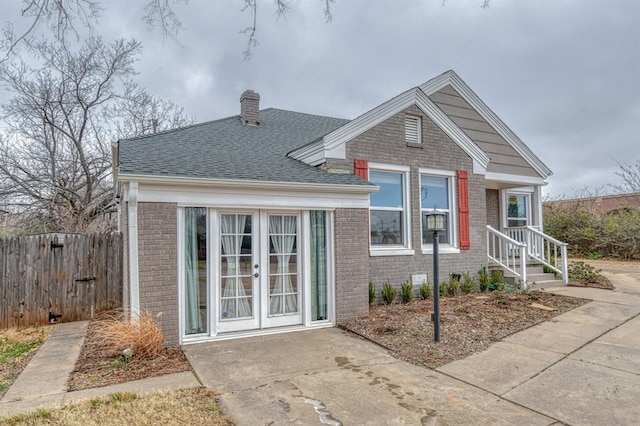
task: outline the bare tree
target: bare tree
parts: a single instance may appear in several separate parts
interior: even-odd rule
[[[637,160],[635,164],[630,164],[623,162],[618,162],[620,170],[615,173],[623,182],[617,185],[611,185],[619,194],[640,192],[640,160]]]
[[[23,17],[29,19],[29,26],[25,31],[16,34],[12,25],[8,24],[4,29],[2,39],[0,39],[0,51],[4,51],[4,57],[1,61],[6,61],[12,55],[21,44],[27,45],[33,41],[32,37],[39,24],[45,23],[58,41],[64,42],[70,33],[78,36],[78,24],[85,28],[91,29],[98,20],[103,9],[102,2],[98,0],[22,0],[24,5],[22,12]],[[144,5],[144,13],[143,20],[152,28],[159,28],[164,36],[180,44],[178,34],[183,28],[182,22],[175,10],[175,6],[179,4],[186,4],[189,0],[148,0]],[[250,58],[252,49],[257,46],[258,14],[258,0],[243,0],[244,5],[240,10],[251,14],[251,24],[240,32],[248,34],[247,48],[243,53],[246,59]],[[278,18],[284,16],[290,8],[294,0],[272,0]],[[328,23],[333,19],[332,6],[335,0],[322,0],[325,18]]]
[[[122,40],[106,45],[99,38],[91,38],[77,51],[72,51],[67,45],[57,42],[42,42],[32,45],[41,63],[39,67],[34,68],[23,61],[5,63],[0,69],[0,79],[13,96],[2,108],[5,127],[0,134],[0,199],[13,213],[19,213],[22,218],[47,230],[84,231],[112,224],[101,220],[112,208],[111,142],[117,139],[119,135],[131,136],[187,124],[191,122],[175,104],[153,98],[130,81],[134,71],[133,65],[140,50],[139,42]]]

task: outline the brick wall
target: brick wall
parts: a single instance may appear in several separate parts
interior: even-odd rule
[[[500,221],[499,198],[499,190],[486,189],[486,194],[487,216],[487,224],[491,226],[497,230],[500,230]]]
[[[458,254],[440,254],[440,281],[446,279],[449,273],[476,272],[482,265],[486,265],[486,193],[484,183],[484,176],[473,174],[472,159],[418,108],[412,106],[347,143],[347,160],[328,159],[326,168],[340,168],[353,172],[353,159],[366,159],[371,162],[410,166],[411,214],[411,240],[415,255],[411,256],[382,256],[368,257],[368,280],[375,282],[379,290],[387,279],[398,288],[402,282],[408,280],[411,274],[426,273],[432,281],[432,255],[421,253],[420,194],[419,167],[453,171],[466,170],[469,174],[470,235],[471,249],[462,251]],[[405,113],[422,117],[422,147],[408,146],[405,141],[404,122]],[[336,257],[341,257],[338,239],[344,240],[341,234],[351,232],[353,225],[346,225],[336,221]],[[337,286],[347,285],[341,282],[346,276],[337,276]],[[368,241],[366,234],[363,238],[366,245]],[[366,221],[366,215],[358,220]]]
[[[338,209],[335,213],[335,252],[336,298],[336,317],[338,323],[354,318],[368,315],[368,281],[369,277],[368,258],[368,229],[367,225],[368,209]]]
[[[177,268],[177,205],[170,203],[138,203],[138,234],[140,297],[141,312],[148,311],[155,315],[162,311],[160,320],[164,334],[166,345],[175,345],[179,343]]]

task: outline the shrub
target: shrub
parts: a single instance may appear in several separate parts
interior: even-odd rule
[[[474,291],[476,287],[476,283],[474,278],[467,272],[462,275],[462,280],[460,283],[460,289],[462,293],[467,294],[468,294]]]
[[[456,296],[458,294],[459,286],[459,275],[457,274],[451,274],[450,277],[448,285],[448,294],[452,296]]]
[[[370,280],[368,287],[369,301],[369,305],[371,305],[375,302],[376,298],[376,293],[375,284],[371,281]]]
[[[413,285],[411,281],[408,281],[401,284],[401,299],[403,303],[408,303],[412,301],[414,296],[413,289]]]
[[[481,292],[485,292],[488,288],[491,282],[486,267],[482,266],[478,271],[478,276],[479,288]]]
[[[149,359],[157,356],[162,352],[164,340],[162,329],[155,319],[160,317],[161,313],[155,316],[148,312],[140,313],[137,318],[133,318],[129,321],[125,319],[122,310],[105,312],[101,314],[101,318],[96,323],[95,330],[96,336],[100,343],[109,348],[120,352],[128,348],[133,350],[134,356],[144,359]]]
[[[439,293],[441,297],[447,295],[448,291],[448,283],[445,281],[444,281],[440,283],[439,288]]]
[[[569,263],[568,267],[568,271],[569,281],[573,282],[584,283],[599,283],[602,277],[599,270],[584,262],[579,261]]]
[[[491,271],[490,277],[490,281],[494,290],[503,290],[505,286],[504,273],[501,269],[495,269]]]
[[[427,299],[431,297],[432,293],[431,284],[427,282],[425,282],[420,286],[419,290],[421,297],[426,300]]]
[[[383,288],[381,293],[383,301],[387,304],[389,304],[393,303],[397,295],[397,289],[394,288],[388,280],[384,283]]]

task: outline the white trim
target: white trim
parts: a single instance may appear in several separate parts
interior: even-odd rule
[[[534,197],[536,206],[537,218],[537,224],[539,232],[544,232],[544,219],[543,214],[542,191],[542,187],[537,185],[534,189]]]
[[[386,256],[396,256],[415,255],[415,250],[410,248],[406,248],[402,247],[403,248],[391,247],[380,247],[376,246],[370,248],[369,254],[371,257]]]
[[[420,217],[419,215],[420,229],[420,237],[421,249],[423,254],[432,253],[432,244],[426,244],[422,242],[423,230],[422,216],[424,211],[429,211],[429,209],[423,209],[421,197],[422,193],[422,185],[421,180],[422,176],[443,177],[447,179],[448,188],[448,194],[450,202],[448,211],[449,219],[449,227],[450,241],[453,241],[453,245],[449,242],[444,242],[440,244],[440,252],[445,253],[459,253],[459,214],[457,202],[457,176],[455,171],[425,168],[420,168],[419,179]]]
[[[485,172],[485,181],[493,181],[506,183],[511,184],[518,184],[523,186],[532,185],[546,185],[547,183],[543,178],[539,177],[526,176],[493,172]]]
[[[214,336],[201,335],[193,335],[183,339],[182,344],[185,345],[215,341],[233,340],[242,338],[255,337],[301,331],[328,328],[335,327],[335,324],[327,322],[317,322],[308,326],[300,325],[259,329],[243,331],[225,333]]]
[[[131,319],[138,319],[140,311],[139,269],[138,248],[138,182],[130,182],[128,194],[128,227],[129,249],[129,284],[130,306]]]
[[[404,225],[403,228],[403,238],[404,244],[395,246],[373,245],[369,237],[369,250],[371,256],[398,255],[404,255],[413,254],[412,246],[411,189],[411,183],[410,166],[399,165],[380,163],[368,163],[368,171],[370,177],[370,171],[376,171],[398,173],[402,174],[403,188],[403,209],[402,207]],[[393,208],[375,207],[373,210],[385,211],[383,210],[399,211],[399,209]],[[369,234],[371,231],[371,220],[370,216],[372,208],[369,202],[368,210],[369,214]]]
[[[302,325],[309,326],[311,322],[311,270],[310,265],[311,259],[310,255],[311,251],[311,246],[310,215],[309,211],[303,211],[301,214],[301,237],[298,246],[304,246],[300,258],[302,258],[303,263],[302,274],[302,286],[298,282],[298,288],[303,287],[305,288],[304,296],[302,300],[302,304],[304,307],[302,321]]]
[[[177,293],[178,307],[178,318],[179,324],[178,328],[179,338],[179,343],[182,344],[185,336],[185,306],[184,308],[185,299],[184,295],[185,291],[185,282],[184,277],[185,273],[184,256],[184,207],[178,207],[176,212],[177,224],[177,243],[176,247],[177,251],[178,295]]]
[[[490,125],[495,129],[531,167],[545,179],[553,173],[524,143],[471,89],[452,69],[438,76],[419,86],[428,96],[450,84],[476,111]]]
[[[346,154],[345,143],[375,126],[401,112],[414,104],[439,127],[480,166],[477,172],[481,173],[481,169],[486,169],[490,161],[489,156],[450,119],[419,87],[415,87],[393,98],[326,135],[320,140],[314,143],[288,153],[290,157],[312,164],[318,164],[322,162],[319,153],[323,152],[324,159],[329,158],[345,159]]]
[[[138,200],[142,202],[176,203],[180,205],[189,205],[214,208],[250,209],[257,208],[268,209],[323,210],[341,208],[358,208],[369,209],[369,193],[315,192],[298,188],[294,191],[276,190],[272,191],[258,188],[226,188],[197,186],[168,185],[148,183],[140,186]],[[369,187],[377,191],[378,187],[373,185]]]
[[[347,194],[368,194],[377,190],[375,186],[366,185],[326,184],[291,182],[279,182],[252,180],[219,179],[207,178],[198,178],[171,176],[143,175],[134,174],[119,174],[119,181],[124,182],[136,181],[145,184],[163,184],[169,186],[178,186],[182,187],[187,186],[193,187],[200,186],[211,188],[230,188],[239,189],[285,191],[311,191],[319,193],[333,193],[337,192]]]

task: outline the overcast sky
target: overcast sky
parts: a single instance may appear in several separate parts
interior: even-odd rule
[[[172,99],[200,122],[239,113],[239,96],[247,87],[261,93],[261,108],[272,107],[352,119],[392,97],[453,68],[481,98],[554,172],[544,192],[552,196],[569,195],[594,190],[618,181],[616,160],[634,164],[640,157],[640,0],[491,0],[489,9],[481,9],[482,0],[365,0],[336,0],[332,7],[333,22],[325,22],[323,0],[294,0],[286,18],[276,19],[272,0],[258,0],[258,44],[248,62],[243,55],[249,37],[239,31],[251,24],[251,14],[242,11],[243,0],[192,0],[175,8],[185,28],[178,34],[181,46],[142,23],[143,1],[103,0],[104,9],[97,31],[107,38],[134,37],[143,43],[138,80],[153,95]],[[1,20],[20,21],[18,0],[3,0],[0,6]]]

